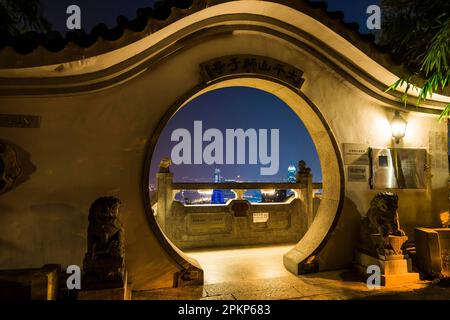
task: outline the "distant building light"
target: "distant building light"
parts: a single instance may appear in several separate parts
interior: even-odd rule
[[[274,195],[276,191],[274,190],[276,189],[261,189],[261,193],[267,196],[269,196]]]
[[[291,183],[295,183],[296,182],[296,178],[297,170],[295,166],[293,165],[289,165],[288,170],[287,178],[287,182]]]
[[[206,190],[198,190],[198,193],[202,196],[211,196],[213,192],[213,189],[208,189]]]

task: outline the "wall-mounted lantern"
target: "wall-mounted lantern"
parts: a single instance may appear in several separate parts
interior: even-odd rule
[[[403,137],[404,137],[406,132],[407,122],[400,114],[398,110],[397,112],[396,110],[395,115],[391,121],[391,123],[392,135],[395,140],[395,143],[398,144]]]

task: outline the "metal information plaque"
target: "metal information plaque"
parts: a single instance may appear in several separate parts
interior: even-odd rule
[[[426,165],[427,153],[425,149],[390,148],[385,149],[371,149],[372,170],[371,189],[426,189]]]
[[[348,166],[347,170],[348,174],[347,178],[349,182],[367,182],[368,180],[368,173],[367,175],[368,170],[368,166]]]

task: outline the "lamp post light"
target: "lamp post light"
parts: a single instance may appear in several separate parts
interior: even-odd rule
[[[407,122],[400,114],[399,111],[396,111],[394,116],[391,122],[392,137],[394,138],[396,144],[398,144],[403,137],[404,137],[406,132]]]

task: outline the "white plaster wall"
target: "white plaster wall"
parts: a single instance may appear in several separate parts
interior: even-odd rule
[[[394,146],[391,138],[390,121],[394,116],[394,110],[388,110],[382,104],[360,92],[349,84],[338,86],[340,76],[336,76],[336,81],[329,85],[330,91],[336,102],[330,102],[326,94],[305,86],[304,90],[311,99],[324,110],[340,143],[351,142],[368,144],[373,147],[379,147]],[[419,225],[436,225],[439,220],[438,212],[448,210],[448,204],[447,196],[448,190],[448,168],[438,169],[432,168],[429,182],[431,187],[428,191],[424,190],[393,190],[400,195],[399,210],[401,222],[405,227]],[[406,136],[397,146],[403,148],[424,148],[429,149],[429,132],[434,131],[447,132],[447,125],[445,121],[441,123],[433,116],[413,112],[403,115],[408,122]],[[360,212],[364,214],[368,210],[370,200],[377,191],[371,190],[367,184],[350,182],[347,185],[347,195],[354,201]]]
[[[387,109],[384,104],[365,94],[333,71],[318,67],[310,66],[305,76],[306,80],[302,90],[320,109],[330,125],[343,153],[343,143],[360,143],[367,144],[373,147],[386,147],[393,146],[389,122],[394,117],[394,110]],[[438,169],[432,168],[427,190],[391,190],[399,195],[399,214],[401,226],[413,240],[415,226],[440,226],[439,213],[448,210],[448,168]],[[364,216],[369,207],[370,201],[376,193],[384,190],[371,190],[368,183],[346,181],[346,196],[344,208],[338,224],[333,234],[333,238],[319,256],[319,262],[326,260],[328,266],[332,268],[341,266],[352,259],[354,244],[358,239],[359,217]],[[438,123],[437,116],[411,112],[403,115],[408,122],[406,136],[397,147],[414,148],[429,148],[429,131],[447,132],[447,122]],[[347,166],[343,167],[347,176]]]
[[[141,192],[141,181],[147,142],[166,110],[187,91],[199,83],[199,64],[215,57],[238,53],[264,55],[292,64],[304,71],[305,82],[302,90],[318,107],[329,123],[340,145],[347,142],[385,146],[391,142],[387,124],[394,112],[386,112],[384,105],[363,93],[316,59],[281,40],[254,33],[240,32],[197,44],[167,58],[161,63],[127,82],[100,92],[53,97],[0,97],[0,113],[33,114],[42,116],[42,126],[38,129],[0,128],[0,138],[13,142],[28,152],[36,170],[26,182],[0,197],[0,268],[13,268],[39,266],[45,263],[81,264],[86,245],[87,213],[91,202],[100,196],[113,194],[123,201],[122,218],[126,232],[128,269],[135,289],[139,290],[172,285],[173,275],[178,269],[156,240],[146,221]],[[347,183],[346,202],[343,215],[329,243],[321,255],[322,259],[331,261],[327,267],[342,267],[350,262],[354,241],[354,232],[360,217],[367,210],[369,201],[375,193],[366,184]],[[448,172],[433,172],[432,191],[400,191],[400,219],[403,226],[409,229],[415,226],[437,226],[439,211],[447,209]],[[403,147],[428,147],[428,130],[447,130],[445,125],[438,125],[436,118],[412,113],[407,116],[410,126]]]

